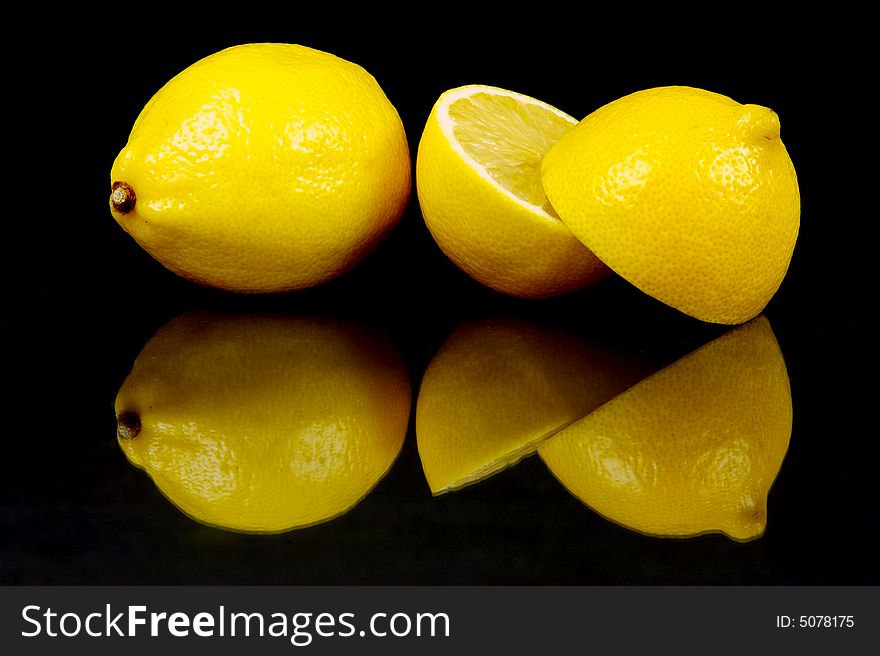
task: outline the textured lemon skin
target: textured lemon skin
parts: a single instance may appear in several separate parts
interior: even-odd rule
[[[792,427],[792,402],[785,364],[769,322],[762,316],[731,331],[622,393],[588,416],[557,434],[541,446],[538,454],[567,489],[601,515],[628,528],[654,536],[685,537],[718,531],[739,542],[758,538],[765,531],[767,496],[787,451]]]
[[[429,363],[420,386],[416,410],[416,433],[423,470],[432,493],[439,494],[472,484],[511,466],[537,449],[541,441],[571,422],[581,417],[647,375],[648,369],[638,361],[615,354],[569,335],[512,319],[461,322]]]
[[[200,60],[173,78],[148,102],[137,119],[127,143],[113,164],[110,182],[125,182],[136,192],[135,210],[124,215],[110,207],[115,219],[142,246],[169,269],[196,282],[237,292],[283,292],[317,285],[348,271],[377,245],[399,220],[409,197],[411,169],[408,146],[401,120],[375,79],[361,67],[330,54],[293,44],[248,44],[229,48]]]
[[[406,369],[386,337],[350,324],[306,317],[227,315],[192,313],[171,320],[147,343],[119,391],[115,406],[118,417],[133,413],[140,419],[140,432],[129,438],[118,436],[118,443],[132,464],[144,469],[164,495],[183,512],[201,523],[241,532],[274,533],[327,521],[353,507],[385,475],[399,452],[408,426],[410,390]]]
[[[517,297],[530,298],[549,297],[573,292],[606,277],[611,272],[576,239],[564,224],[543,212],[539,213],[506,195],[493,184],[475,171],[473,165],[455,150],[441,127],[440,117],[448,98],[466,88],[488,93],[498,92],[519,97],[525,102],[538,102],[525,96],[483,86],[471,85],[445,92],[435,104],[428,118],[419,143],[416,166],[416,183],[418,198],[425,223],[439,247],[459,268],[481,283],[497,291]]]
[[[742,105],[722,95],[688,87],[663,87],[634,93],[608,104],[586,117],[551,148],[542,162],[542,185],[552,205],[574,234],[613,270],[646,293],[687,314],[705,321],[726,324],[742,323],[758,315],[778,289],[788,269],[799,230],[800,196],[794,167],[779,135],[779,119],[771,110],[755,105]]]

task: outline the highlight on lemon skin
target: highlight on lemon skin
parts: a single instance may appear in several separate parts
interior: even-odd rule
[[[419,142],[416,166],[416,189],[425,224],[439,247],[452,262],[477,281],[497,291],[517,297],[540,298],[569,293],[602,280],[611,272],[584,246],[559,219],[548,202],[540,181],[540,161],[549,148],[577,123],[572,117],[545,103],[522,94],[485,85],[470,85],[444,91],[432,108]]]
[[[767,498],[787,452],[792,428],[792,405],[788,375],[779,346],[767,319],[761,316],[730,331],[641,382],[542,444],[538,453],[555,477],[577,498],[604,517],[631,530],[659,537],[686,537],[719,532],[736,541],[754,540],[764,533],[767,520]]]
[[[758,105],[741,104],[725,96],[701,89],[673,86],[637,91],[597,109],[559,139],[541,161],[541,181],[552,206],[574,235],[615,272],[647,294],[684,313],[704,321],[723,324],[740,324],[760,314],[779,288],[789,268],[800,226],[800,195],[795,168],[780,137],[780,119],[772,110]]]
[[[230,47],[196,62],[167,82],[143,108],[111,170],[110,211],[116,222],[162,265],[190,281],[234,292],[253,293],[287,292],[319,285],[345,273],[368,255],[398,223],[410,196],[412,167],[402,120],[376,80],[360,66],[324,52],[294,44],[260,43]]]
[[[649,374],[647,366],[633,358],[612,352],[601,346],[559,331],[516,320],[494,319],[460,322],[426,368],[419,390],[416,411],[416,432],[420,457],[427,482],[434,495],[459,489],[498,473],[533,453],[546,438]]]
[[[189,313],[172,319],[144,346],[116,397],[117,441],[131,464],[144,470],[163,494],[184,513],[200,523],[237,532],[277,533],[325,522],[354,508],[390,469],[400,450],[407,430],[411,399],[407,370],[387,336],[355,324],[314,317]]]

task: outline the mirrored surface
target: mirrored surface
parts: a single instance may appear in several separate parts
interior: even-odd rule
[[[442,58],[438,36],[408,35],[401,42],[356,36],[348,40],[293,24],[257,32],[225,31],[114,54],[128,74],[126,92],[106,101],[107,52],[84,52],[81,34],[72,35],[55,81],[38,108],[45,148],[30,147],[35,161],[23,168],[32,183],[42,181],[51,162],[52,188],[64,202],[45,212],[45,186],[19,194],[21,207],[8,213],[5,303],[0,327],[7,390],[3,406],[4,475],[0,487],[0,582],[7,584],[857,584],[880,582],[874,536],[878,525],[873,365],[874,337],[867,242],[853,227],[868,212],[855,205],[859,194],[836,194],[853,170],[832,167],[841,137],[815,127],[829,123],[809,81],[821,67],[812,43],[706,62],[665,42],[636,66],[601,68],[572,86],[567,62],[608,61],[600,46],[546,36],[538,48],[512,48],[503,40],[467,43]],[[694,84],[777,109],[784,141],[797,168],[803,201],[802,229],[788,275],[764,312],[785,364],[791,395],[791,436],[766,497],[766,525],[759,538],[742,543],[717,532],[688,537],[657,537],[655,527],[639,529],[569,492],[531,449],[558,427],[577,427],[577,414],[601,400],[561,396],[598,379],[612,380],[602,400],[625,399],[650,373],[666,371],[731,329],[691,319],[646,296],[615,276],[565,297],[531,301],[506,297],[474,282],[443,255],[425,228],[414,193],[398,227],[356,268],[321,287],[276,297],[227,294],[188,283],[162,267],[120,230],[107,209],[109,169],[141,107],[158,87],[186,64],[232,43],[255,39],[295,40],[334,51],[373,70],[403,119],[413,155],[431,105],[442,90],[465,83],[492,83],[533,95],[577,116],[637,88],[673,83]],[[409,406],[401,442],[384,475],[357,491],[358,502],[324,522],[268,534],[245,533],[192,518],[142,469],[132,465],[119,443],[116,398],[149,342],[170,321],[185,314],[306,317],[382,336],[409,383]],[[519,341],[500,333],[476,350],[502,361],[521,347],[515,367],[489,366],[501,373],[473,391],[449,385],[462,399],[438,408],[457,435],[486,417],[529,420],[513,442],[516,464],[442,494],[432,493],[420,451],[417,410],[428,374],[453,378],[452,369],[431,372],[452,348],[469,349],[463,326],[527,326]],[[46,130],[61,98],[85,98],[60,150],[56,130]],[[541,400],[549,385],[518,397],[541,377],[564,388]],[[614,380],[610,362],[632,362],[639,371]],[[480,399],[493,384],[510,409]],[[236,408],[231,394],[220,404],[226,413]],[[483,413],[467,420],[465,401]],[[767,397],[753,393],[755,412]],[[328,377],[345,369],[323,365]]]

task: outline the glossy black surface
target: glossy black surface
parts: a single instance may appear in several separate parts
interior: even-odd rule
[[[865,63],[854,45],[826,53],[808,32],[778,34],[768,41],[689,32],[643,32],[610,24],[583,37],[572,25],[558,33],[518,21],[509,26],[488,22],[451,40],[439,24],[399,35],[388,27],[331,29],[326,21],[277,21],[251,27],[237,21],[204,30],[131,30],[122,44],[103,31],[67,33],[46,43],[55,56],[16,77],[23,103],[13,108],[28,128],[14,131],[23,153],[21,177],[5,192],[17,202],[6,218],[2,344],[6,390],[3,396],[3,459],[0,502],[0,584],[146,583],[465,584],[863,584],[880,582],[874,534],[878,526],[873,322],[868,315],[876,294],[862,223],[868,223],[870,179],[858,160],[859,87],[846,77]],[[769,498],[768,527],[764,538],[742,545],[715,534],[688,540],[655,539],[631,532],[599,517],[566,492],[536,457],[476,486],[433,499],[422,474],[412,424],[402,452],[386,478],[353,511],[327,524],[276,536],[240,535],[201,526],[174,509],[144,474],[129,465],[115,442],[113,398],[146,340],[171,316],[193,309],[319,314],[377,324],[388,332],[408,366],[416,399],[421,373],[459,320],[493,317],[517,318],[608,341],[664,365],[724,331],[666,309],[617,278],[565,298],[530,302],[504,297],[478,285],[454,267],[436,247],[423,225],[415,192],[401,223],[387,241],[355,270],[322,288],[278,297],[242,297],[197,287],[164,270],[116,225],[107,208],[110,166],[141,107],[168,78],[196,60],[226,46],[253,41],[291,41],[324,49],[361,64],[377,78],[403,118],[413,154],[430,107],[442,90],[467,83],[492,84],[535,96],[579,117],[637,88],[671,84],[699,86],[778,111],[783,138],[798,171],[803,204],[801,234],[789,275],[766,311],[787,363],[795,409],[791,446]]]

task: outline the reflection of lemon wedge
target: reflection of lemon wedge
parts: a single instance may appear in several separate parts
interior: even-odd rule
[[[417,192],[425,222],[441,250],[461,269],[485,285],[503,293],[523,297],[543,297],[570,292],[606,277],[611,272],[571,232],[551,210],[540,181],[540,160],[553,144],[576,124],[576,120],[544,102],[514,92],[483,85],[469,85],[442,93],[429,116],[420,141],[416,169]]]
[[[167,497],[191,518],[212,525],[245,532],[279,532],[328,520],[350,509],[365,496],[390,468],[401,447],[406,432],[411,398],[407,372],[388,339],[351,324],[311,318],[209,315],[193,313],[173,319],[154,336],[140,354],[116,398],[118,442],[131,462],[144,469]]]
[[[605,517],[631,529],[654,535],[683,537],[719,531],[740,542],[761,536],[765,528],[767,495],[785,457],[792,429],[792,409],[789,382],[783,357],[768,321],[762,317],[731,331],[648,378],[544,443],[538,452],[555,476],[578,498]]]
[[[425,475],[433,493],[437,494],[459,488],[490,476],[534,452],[542,440],[644,377],[646,370],[633,362],[566,335],[522,322],[497,320],[461,323],[427,366],[417,400],[416,427],[419,451]]]

